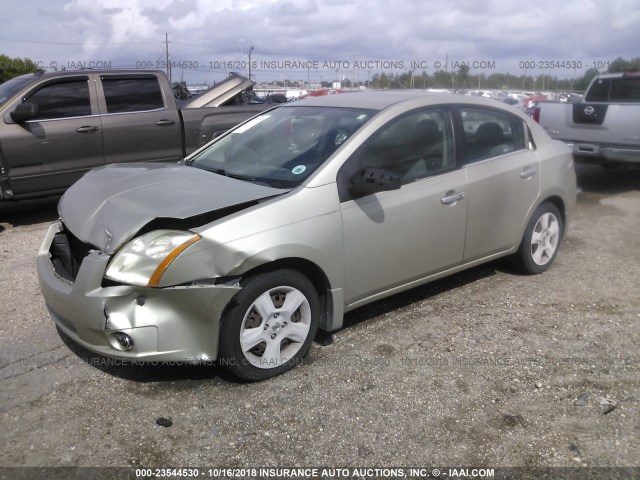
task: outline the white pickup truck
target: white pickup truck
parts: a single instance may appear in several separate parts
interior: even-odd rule
[[[577,162],[600,164],[604,167],[634,163],[640,166],[640,73],[601,74],[593,80],[586,91],[583,102],[572,104],[550,103],[540,103],[533,116],[552,138],[563,141],[571,148]]]

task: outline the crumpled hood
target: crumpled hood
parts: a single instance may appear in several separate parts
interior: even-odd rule
[[[234,179],[192,167],[172,164],[145,163],[139,164],[107,165],[88,172],[63,195],[58,206],[59,215],[68,229],[81,241],[88,243],[109,254],[113,253],[123,244],[134,237],[141,228],[156,218],[183,219],[244,203],[285,193],[281,190]]]

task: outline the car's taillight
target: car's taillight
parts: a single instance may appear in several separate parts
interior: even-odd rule
[[[534,110],[532,117],[533,117],[534,121],[537,121],[535,122],[539,123],[540,115],[540,107],[536,107]]]

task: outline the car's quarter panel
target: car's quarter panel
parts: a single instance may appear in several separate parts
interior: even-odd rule
[[[468,182],[466,199],[467,203],[468,215],[464,256],[464,263],[503,251],[515,248],[519,245],[523,229],[531,209],[535,206],[540,190],[540,169],[538,157],[534,151],[522,150],[482,161],[465,166]]]
[[[527,122],[535,145],[535,150],[540,162],[540,202],[555,196],[561,199],[563,204],[561,210],[564,214],[564,228],[567,229],[571,215],[576,203],[576,190],[577,186],[574,160],[570,148],[561,141],[552,139],[537,122]]]
[[[35,192],[54,192],[63,190],[73,183],[89,169],[103,164],[104,160],[101,118],[98,113],[98,103],[92,75],[79,75],[79,76],[39,82],[29,88],[26,93],[6,106],[3,111],[10,112],[25,98],[27,102],[36,95],[43,96],[47,89],[58,88],[62,85],[86,85],[87,99],[90,103],[90,110],[87,115],[57,118],[55,114],[18,124],[12,121],[8,112],[3,119],[1,145],[5,174],[9,177],[13,195],[17,197]],[[55,109],[55,105],[65,105],[70,101],[61,90],[47,98],[51,102],[49,107]]]
[[[558,206],[563,216],[564,226],[565,232],[569,225],[571,216],[576,204],[576,178],[575,167],[572,155],[568,147],[562,142],[553,140],[540,145],[536,152],[540,160],[541,172],[541,185],[540,202],[550,199],[560,199],[562,203]]]
[[[358,302],[371,296],[458,265],[462,261],[467,213],[467,204],[464,198],[451,204],[444,204],[442,199],[456,192],[460,193],[465,191],[467,181],[464,170],[456,170],[435,177],[423,179],[403,186],[400,190],[379,193],[341,203],[341,210],[344,235],[346,294],[346,304]]]

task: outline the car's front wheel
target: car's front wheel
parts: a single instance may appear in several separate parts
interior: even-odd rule
[[[516,267],[523,272],[529,274],[536,274],[541,273],[548,269],[554,261],[558,251],[563,232],[562,216],[556,206],[551,203],[544,203],[537,208],[532,216],[526,229],[519,249],[513,258]]]
[[[297,364],[308,352],[317,331],[320,312],[320,304],[315,286],[305,277],[295,270],[278,270],[257,275],[242,282],[242,289],[236,296],[227,310],[222,320],[219,345],[219,364],[239,378],[251,381],[260,381],[287,371]]]

